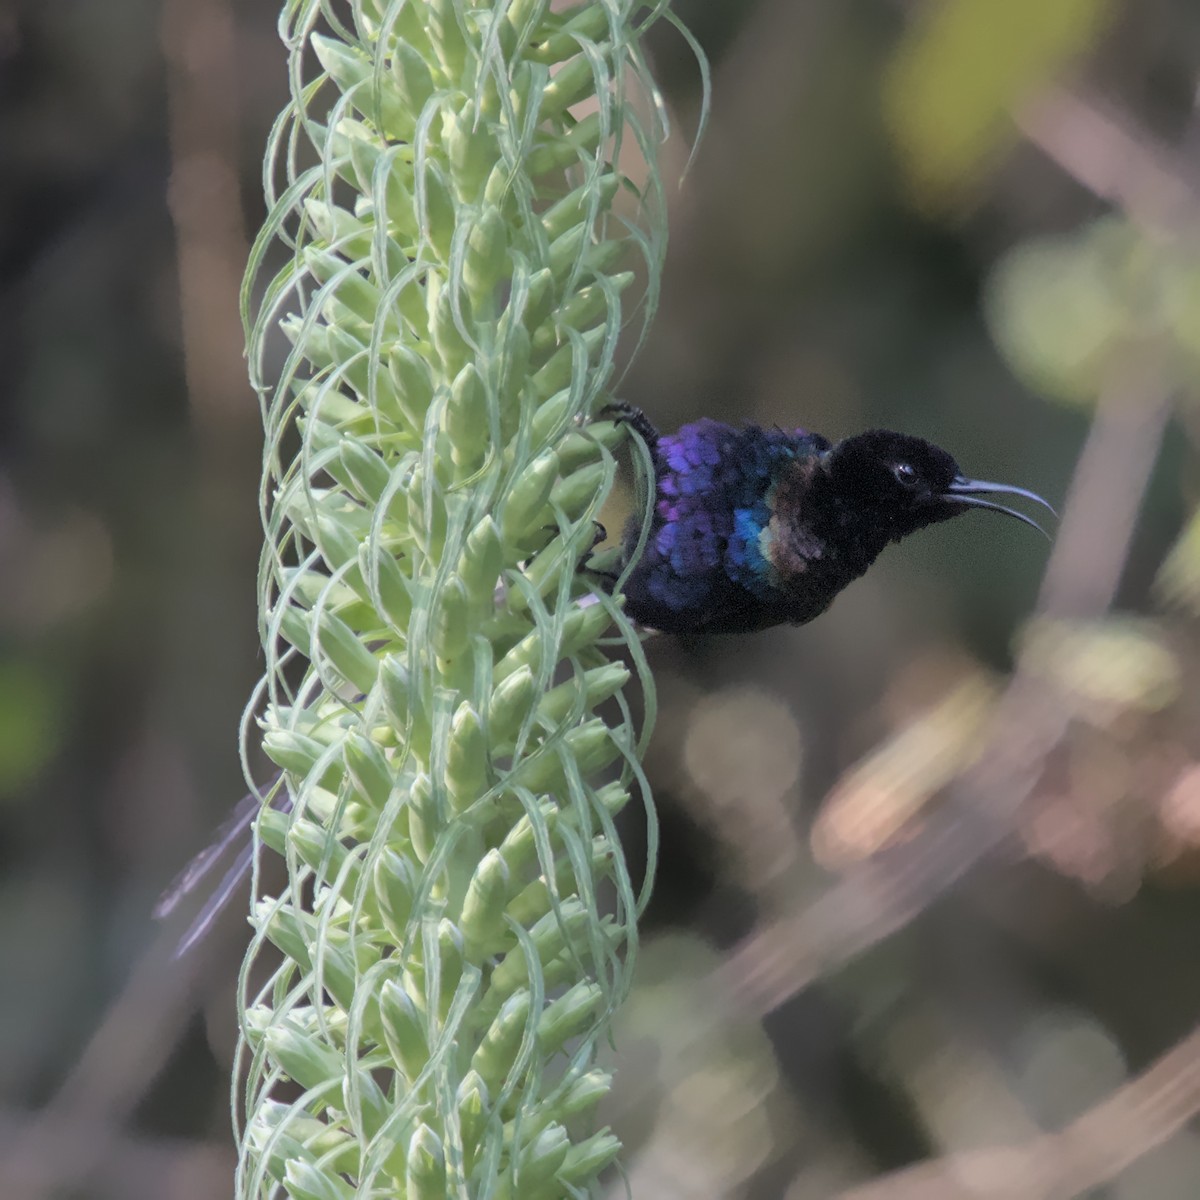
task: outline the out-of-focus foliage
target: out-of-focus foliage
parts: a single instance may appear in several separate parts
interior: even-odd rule
[[[1125,218],[1105,218],[1072,234],[1027,240],[1014,249],[997,269],[990,288],[988,309],[996,339],[1019,373],[1050,398],[1085,404],[1094,403],[1105,383],[1131,358],[1152,357],[1168,387],[1193,387],[1200,369],[1200,266],[1189,244],[1159,231],[1140,230]]]
[[[714,980],[720,957],[694,937],[664,936],[645,948],[639,963],[639,985],[615,1022],[613,1064],[622,1089],[618,1102],[609,1106],[614,1126],[628,1146],[629,1182],[635,1196],[663,1195],[672,1188],[685,1189],[682,1194],[740,1196],[758,1172],[785,1152],[786,1143],[778,1136],[796,1116],[782,1084],[770,1042],[759,1025],[745,1017]],[[619,1183],[609,1193],[615,1200],[625,1192]]]
[[[1083,625],[1040,618],[1023,631],[1021,646],[1023,661],[1028,669],[1052,682],[1076,707],[1100,723],[1125,710],[1159,711],[1178,698],[1182,687],[1181,669],[1155,622],[1115,619]]]
[[[959,203],[974,191],[982,172],[1013,145],[1018,135],[1012,111],[1033,89],[1050,82],[1090,48],[1108,24],[1115,6],[1112,0],[1007,0],[1001,9],[972,0],[939,0],[919,7],[885,74],[884,104],[910,188],[918,202],[935,210]]]
[[[1200,514],[1193,514],[1187,523],[1183,532],[1162,564],[1156,582],[1158,591],[1164,601],[1186,609],[1191,615],[1200,615]]]
[[[925,805],[978,757],[997,696],[996,685],[982,671],[968,675],[933,706],[883,741],[838,783],[828,795],[811,829],[812,851],[817,862],[828,869],[839,870],[886,847],[903,830],[910,831]]]

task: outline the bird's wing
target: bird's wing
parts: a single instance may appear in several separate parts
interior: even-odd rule
[[[254,854],[253,823],[264,802],[259,792],[251,792],[242,798],[217,830],[212,843],[193,858],[161,895],[153,910],[153,917],[160,920],[169,917],[187,897],[193,894],[223,860],[232,848],[237,847],[236,855],[189,925],[175,952],[176,957],[180,957],[205,936],[239,888],[250,875]],[[273,807],[284,813],[292,808],[292,797],[280,784],[282,776],[277,774],[268,784],[265,790]]]
[[[160,921],[171,915],[211,872],[232,846],[243,839],[248,839],[254,817],[261,805],[258,794],[248,793],[234,807],[215,832],[211,842],[190,860],[163,892],[157,901],[152,916]]]

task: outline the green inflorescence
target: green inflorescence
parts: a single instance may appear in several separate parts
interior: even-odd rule
[[[641,316],[651,313],[665,236],[654,150],[666,131],[639,40],[664,7],[605,0],[551,12],[548,0],[290,0],[280,21],[292,68],[292,97],[270,137],[267,182],[270,216],[252,255],[246,290],[249,357],[266,429],[260,598],[267,671],[253,709],[292,806],[261,810],[258,838],[287,859],[289,884],[254,907],[255,939],[242,974],[239,1197],[317,1200],[368,1196],[542,1198],[585,1195],[620,1147],[594,1116],[610,1080],[596,1065],[596,1048],[629,984],[639,906],[612,822],[641,778],[637,757],[649,723],[637,728],[623,693],[631,673],[600,646],[602,637],[627,645],[652,714],[652,689],[633,629],[609,596],[594,596],[577,567],[593,543],[595,515],[612,482],[619,425],[590,422],[610,388],[631,258],[650,278]]]

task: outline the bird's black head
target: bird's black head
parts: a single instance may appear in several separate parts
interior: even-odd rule
[[[827,453],[826,472],[829,488],[843,514],[856,524],[867,523],[891,542],[926,526],[958,515],[972,508],[984,508],[1003,513],[1045,532],[1038,524],[1021,512],[982,498],[988,494],[1015,494],[1051,508],[1040,496],[1019,487],[966,479],[950,453],[920,438],[885,430],[871,430],[840,441]]]

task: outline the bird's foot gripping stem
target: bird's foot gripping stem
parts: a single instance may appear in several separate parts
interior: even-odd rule
[[[580,561],[578,570],[593,579],[607,591],[611,592],[620,574],[621,562],[620,546],[614,546],[599,551],[595,548],[607,539],[607,531],[604,525],[598,521],[594,521],[594,536],[592,545]]]
[[[652,455],[656,453],[660,433],[643,411],[625,402],[615,401],[604,406],[597,415],[597,419],[605,419],[626,424],[644,441]]]

